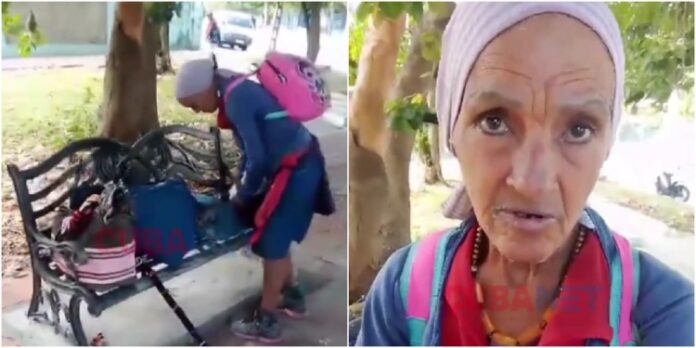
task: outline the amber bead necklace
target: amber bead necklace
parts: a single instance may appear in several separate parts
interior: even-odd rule
[[[510,336],[503,333],[496,329],[484,308],[484,300],[483,291],[480,283],[476,280],[476,294],[477,300],[482,309],[482,320],[489,340],[492,344],[508,346],[522,346],[530,345],[537,341],[554,314],[554,305],[557,300],[562,288],[559,286],[554,295],[554,299],[544,312],[540,322],[531,326],[520,334],[516,336]],[[483,260],[480,256],[484,235],[481,228],[477,226],[473,252],[472,257],[471,270],[475,280]],[[567,269],[572,260],[579,252],[584,243],[586,235],[586,231],[583,227],[579,227],[574,249],[564,268],[564,274],[559,285],[563,282]]]

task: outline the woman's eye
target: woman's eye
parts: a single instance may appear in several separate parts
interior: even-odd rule
[[[487,116],[480,120],[478,125],[481,130],[486,134],[493,135],[503,135],[510,131],[503,118],[499,116],[494,116],[490,115],[492,116]]]
[[[575,124],[568,129],[564,135],[564,140],[570,143],[579,144],[585,143],[590,140],[594,132],[593,128],[587,125],[581,124]]]

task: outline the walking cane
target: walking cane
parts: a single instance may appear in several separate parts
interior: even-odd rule
[[[177,303],[166,288],[164,286],[160,279],[147,262],[143,262],[140,267],[144,275],[151,279],[154,285],[162,296],[169,306],[175,313],[188,332],[200,346],[207,346],[208,344],[198,332],[193,324],[186,315],[182,308]]]

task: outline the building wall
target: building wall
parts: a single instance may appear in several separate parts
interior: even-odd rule
[[[42,32],[48,42],[58,44],[98,44],[107,42],[105,27],[107,12],[107,2],[64,2],[60,3],[54,2],[33,3],[21,2],[13,2],[11,6],[11,13],[20,15],[27,19],[32,10]],[[9,38],[9,43],[16,44],[16,38]]]
[[[47,39],[46,43],[38,47],[32,56],[37,57],[45,57],[99,55],[107,53],[116,9],[116,2],[13,2],[9,12],[13,14],[21,14],[26,21],[30,10],[34,12],[41,32]],[[182,6],[181,17],[175,16],[170,25],[170,50],[195,50],[199,48],[204,14],[203,4],[199,2],[184,2]],[[2,58],[15,58],[19,57],[15,38],[6,37],[2,34]]]
[[[205,17],[205,10],[203,2],[184,2],[182,6],[181,17],[175,16],[170,23],[170,28],[169,32],[170,38],[170,49],[175,50],[197,50],[200,48],[203,28],[203,24]]]

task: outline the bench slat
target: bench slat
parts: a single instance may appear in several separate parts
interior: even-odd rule
[[[29,199],[33,202],[40,199],[45,197],[49,194],[55,189],[65,182],[72,176],[76,173],[78,168],[81,165],[77,164],[72,166],[65,171],[54,181],[44,187],[40,190],[36,192],[29,195]]]
[[[49,204],[40,209],[40,210],[33,213],[35,219],[40,218],[52,212],[64,203],[72,193],[72,189],[68,189],[58,198]]]
[[[185,151],[188,155],[192,155],[195,159],[201,162],[210,162],[217,163],[216,160],[217,162],[216,156],[213,154],[207,154],[201,151],[194,149],[191,147],[185,144],[178,144],[179,147]]]
[[[187,258],[182,266],[176,269],[164,269],[155,272],[163,283],[173,278],[202,266],[222,255],[238,250],[246,244],[250,238],[250,233],[242,233],[234,237],[218,247],[192,256]],[[98,300],[104,309],[114,306],[137,294],[153,287],[152,281],[145,277],[141,277],[135,284],[127,286],[120,287],[98,296]],[[157,265],[152,265],[153,269]]]
[[[39,164],[35,166],[19,172],[20,177],[24,180],[32,179],[47,172],[57,165],[62,161],[77,152],[99,147],[104,148],[109,148],[109,147],[123,151],[128,151],[128,146],[108,138],[88,138],[73,142],[66,146],[58,152]]]
[[[161,141],[164,136],[171,133],[181,133],[195,137],[203,140],[214,141],[215,137],[213,133],[206,131],[202,131],[198,129],[179,125],[169,125],[149,132],[138,140],[132,145],[132,149],[136,152],[139,152],[147,146],[153,141]]]

